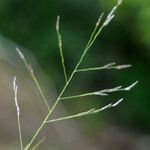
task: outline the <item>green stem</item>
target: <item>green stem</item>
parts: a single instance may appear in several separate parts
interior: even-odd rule
[[[35,144],[32,148],[31,150],[35,150],[44,142],[45,138],[43,138]]]
[[[84,97],[94,95],[94,92],[90,92],[92,93],[88,93],[77,95],[69,96],[65,97],[61,97],[61,100],[71,99]]]
[[[43,127],[45,123],[49,116],[50,111],[47,116],[46,116],[44,120],[34,135],[31,140],[27,145],[24,150],[28,150],[35,139],[36,137],[39,133]]]
[[[77,118],[89,115],[96,114],[106,109],[115,107],[120,104],[123,100],[123,97],[121,100],[120,98],[117,102],[108,104],[109,105],[106,105],[103,107],[99,109],[91,109],[87,111],[83,112],[73,115],[71,115],[59,118],[50,120],[49,120],[45,123],[49,123],[61,121],[70,119]]]
[[[56,101],[55,102],[47,115],[39,128],[36,132],[31,140],[27,146],[25,150],[28,150],[35,139],[36,137],[39,133],[45,124],[47,120],[51,115],[58,103],[61,99],[61,97],[65,91],[73,77],[82,61],[83,61],[83,59],[90,48],[93,44],[95,40],[96,40],[98,35],[100,34],[102,30],[105,26],[103,23],[101,27],[100,28],[98,24],[98,26],[99,28],[97,32],[96,33],[97,26],[95,30],[95,27],[94,30],[91,35],[89,40],[78,62],[69,78],[61,92],[58,97]],[[58,25],[57,27],[59,27],[59,23]],[[60,28],[56,28],[58,29]]]
[[[101,13],[101,14],[98,19],[96,23],[95,27],[93,31],[87,44],[85,48],[85,49],[88,48],[88,47],[90,44],[99,26],[103,17],[104,13]]]
[[[57,17],[56,26],[57,37],[58,41],[58,45],[61,58],[61,61],[63,69],[65,81],[67,84],[67,76],[66,69],[64,61],[63,51],[62,46],[62,40],[61,35],[59,29],[59,23],[60,17],[59,16]]]
[[[102,67],[96,67],[92,68],[87,68],[83,69],[79,69],[75,72],[80,72],[93,71],[101,70],[106,69],[113,69],[115,68]]]
[[[30,73],[31,76],[35,84],[39,91],[41,96],[44,101],[44,102],[47,107],[48,111],[50,111],[50,108],[45,96],[42,90],[36,77],[33,70],[31,65],[27,63],[27,62],[24,56],[20,50],[16,47],[16,49],[20,57],[23,61],[26,67]]]
[[[74,69],[71,75],[70,76],[70,77],[66,83],[60,94],[55,102],[47,115],[41,125],[36,132],[29,143],[26,147],[25,150],[28,150],[35,139],[45,124],[45,123],[52,113],[57,105],[61,98],[61,97],[66,89],[68,85],[72,79],[74,75],[76,72],[76,71],[81,63],[89,48],[89,46],[88,48],[86,44],[86,47],[83,52],[83,53]]]
[[[21,150],[23,150],[23,146],[22,137],[21,129],[20,120],[19,116],[17,117],[18,125],[19,134],[20,142],[20,146]]]
[[[33,72],[32,75],[31,75],[34,82],[35,82],[36,86],[38,89],[42,98],[43,99],[45,104],[46,104],[48,111],[50,111],[50,108],[45,96],[39,84],[37,79],[34,74]]]
[[[91,111],[92,113],[94,109],[91,109],[91,110],[84,112],[79,113],[74,115],[71,115],[59,118],[50,120],[49,120],[45,123],[49,123],[56,122],[66,120],[77,118],[91,114]]]
[[[29,143],[26,147],[25,150],[28,150],[35,139],[45,124],[47,120],[50,116],[58,103],[60,100],[60,98],[64,92],[71,80],[75,72],[76,71],[73,71],[69,79],[65,85],[63,89],[58,97],[56,101],[52,107],[49,112],[40,126],[34,135]]]

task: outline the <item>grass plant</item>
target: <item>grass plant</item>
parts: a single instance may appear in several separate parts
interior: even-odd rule
[[[115,102],[116,103],[111,103],[101,108],[96,109],[94,108],[90,109],[86,111],[77,113],[73,115],[66,116],[54,119],[51,118],[51,116],[59,102],[63,100],[71,100],[87,96],[99,95],[100,96],[107,96],[109,93],[121,91],[129,91],[139,82],[137,81],[135,82],[128,86],[129,87],[122,88],[122,86],[118,86],[113,88],[96,91],[77,95],[73,95],[65,97],[63,97],[64,92],[66,91],[68,86],[76,73],[91,71],[97,71],[111,69],[119,70],[124,69],[131,67],[132,66],[128,64],[124,65],[116,65],[116,63],[110,63],[100,67],[86,68],[80,68],[80,64],[81,64],[85,56],[100,34],[105,27],[111,22],[115,15],[114,14],[117,9],[121,4],[123,0],[118,0],[117,3],[106,17],[105,19],[104,17],[104,13],[101,14],[97,21],[93,31],[86,46],[82,53],[71,74],[72,75],[68,75],[66,70],[65,63],[65,59],[63,53],[62,43],[62,39],[60,31],[60,19],[59,15],[57,18],[56,25],[56,30],[58,41],[58,45],[64,76],[65,83],[63,88],[52,106],[50,107],[46,98],[41,88],[32,68],[30,64],[28,64],[22,52],[17,48],[16,49],[20,57],[23,61],[26,67],[29,71],[34,82],[47,108],[48,113],[47,114],[43,119],[42,123],[29,141],[25,147],[23,147],[22,140],[21,128],[20,123],[20,118],[19,120],[20,113],[17,96],[17,93],[16,76],[13,81],[14,85],[15,101],[17,113],[18,122],[18,126],[20,139],[20,149],[23,150],[36,149],[44,140],[39,141],[36,145],[33,145],[33,143],[40,132],[44,127],[47,124],[54,122],[82,117],[98,113],[109,108],[112,108],[117,106],[123,101],[123,97]]]

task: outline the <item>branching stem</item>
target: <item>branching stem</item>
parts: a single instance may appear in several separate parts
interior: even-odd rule
[[[28,150],[35,139],[36,137],[39,133],[45,124],[47,120],[50,116],[54,110],[58,103],[61,99],[62,96],[66,89],[73,77],[76,72],[76,71],[81,63],[88,50],[88,49],[91,47],[87,46],[89,44],[87,44],[84,50],[83,53],[80,58],[72,73],[69,78],[61,92],[58,97],[56,101],[55,102],[47,115],[39,128],[36,132],[33,137],[29,143],[26,147],[25,150]]]
[[[97,38],[105,26],[107,26],[111,20],[112,20],[114,16],[114,12],[121,3],[122,2],[118,1],[117,5],[114,7],[108,15],[106,19],[102,24],[100,27],[101,18],[102,20],[103,12],[102,14],[99,18],[94,29],[84,50],[83,51],[83,52],[69,78],[67,79],[66,69],[65,69],[63,53],[62,52],[62,45],[61,36],[59,32],[59,17],[57,18],[56,27],[57,34],[61,59],[64,72],[65,80],[66,81],[65,85],[60,93],[58,97],[51,108],[46,116],[38,129],[35,133],[30,141],[27,145],[25,149],[26,150],[28,150],[31,146],[37,136],[47,122],[51,115],[55,109],[60,100],[61,100],[62,96],[67,88],[72,79],[77,71],[84,58],[88,51],[94,43]],[[63,120],[79,117],[91,114],[94,114],[99,112],[107,108],[109,108],[117,106],[122,100],[122,99],[113,104],[110,104],[105,106],[100,109],[92,109],[86,112],[83,112],[75,115],[69,116],[64,117],[53,120],[49,120],[49,122],[51,122]],[[31,68],[31,73],[33,72]]]

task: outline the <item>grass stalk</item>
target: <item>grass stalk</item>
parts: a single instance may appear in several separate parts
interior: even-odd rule
[[[84,50],[83,53],[80,58],[77,64],[71,74],[69,78],[61,92],[55,102],[47,115],[41,125],[36,132],[29,143],[26,147],[25,150],[28,150],[35,139],[36,137],[39,133],[45,124],[47,120],[50,116],[54,110],[58,103],[61,99],[61,97],[65,91],[66,89],[73,77],[76,72],[76,71],[81,63],[83,59],[86,54],[88,49],[90,48],[87,46],[89,44],[87,44]],[[95,28],[94,30],[91,35],[93,34],[94,31],[95,33]],[[91,36],[90,37],[91,39]]]
[[[122,88],[122,86],[118,86],[114,88],[100,90],[100,91],[91,92],[77,95],[69,96],[65,97],[61,97],[61,100],[73,99],[78,98],[82,98],[83,97],[96,95],[101,96],[108,96],[109,93],[112,93],[122,91],[129,91],[139,82],[137,81],[133,83],[132,84],[125,88]]]
[[[84,70],[79,69],[79,67],[88,51],[94,43],[97,38],[100,34],[104,27],[107,26],[114,17],[114,13],[115,11],[121,3],[123,1],[119,0],[117,4],[111,11],[108,15],[105,21],[103,22],[101,26],[100,25],[101,20],[103,16],[103,12],[100,16],[92,33],[87,44],[80,57],[69,78],[67,77],[66,68],[65,68],[63,52],[62,47],[62,42],[61,35],[59,31],[59,20],[60,20],[59,16],[58,16],[56,24],[57,38],[58,38],[59,50],[61,56],[61,60],[63,68],[65,80],[65,84],[62,90],[54,103],[51,108],[49,106],[37,80],[30,65],[28,65],[24,57],[21,52],[17,49],[17,50],[24,62],[26,66],[30,72],[33,79],[40,92],[42,97],[43,97],[44,101],[48,108],[48,113],[35,133],[25,148],[25,150],[29,150],[29,149],[38,135],[39,133],[43,128],[46,123],[54,122],[64,120],[81,117],[84,116],[98,113],[108,108],[116,107],[123,99],[121,99],[115,103],[113,105],[112,103],[103,107],[99,109],[91,109],[88,111],[84,112],[69,116],[59,118],[51,120],[49,120],[56,107],[59,102],[59,101],[63,99],[63,97],[62,97],[67,88],[75,74],[75,73],[83,71],[87,71],[92,70],[91,68],[88,68]],[[103,90],[103,94],[105,94],[105,95],[111,91],[115,91],[117,89],[110,90],[106,89],[108,90],[106,91]],[[81,97],[86,96],[91,94],[92,93],[87,93],[85,94],[75,96],[77,97]],[[116,67],[113,69],[117,69],[117,67],[109,64],[105,66],[105,69],[109,67]],[[130,90],[135,84],[134,82],[134,84],[126,88],[126,90]],[[100,68],[93,68],[94,71],[95,70],[100,70]],[[121,90],[121,86],[120,86],[116,88]],[[99,93],[95,93],[93,94],[97,94]]]
[[[61,58],[61,61],[63,69],[65,81],[67,84],[67,76],[66,69],[64,61],[63,51],[62,46],[62,38],[60,32],[59,28],[60,30],[60,16],[57,17],[56,26],[56,30],[58,42],[58,45]]]
[[[130,64],[122,65],[114,65],[117,63],[110,63],[101,67],[93,67],[89,68],[79,69],[75,72],[82,72],[93,71],[104,70],[108,69],[109,71],[109,69],[120,70],[125,69],[131,67],[131,65]]]
[[[43,138],[36,143],[32,148],[31,150],[36,150],[45,140],[44,136]]]
[[[76,115],[71,115],[63,117],[61,117],[59,118],[46,121],[46,123],[49,123],[61,121],[68,120],[76,118],[78,118],[89,115],[95,114],[109,108],[115,107],[120,103],[124,100],[123,99],[119,99],[117,102],[112,104],[112,103],[109,104],[99,109],[91,109],[87,111],[75,114]]]
[[[22,134],[20,120],[20,108],[18,102],[18,87],[16,83],[16,76],[13,81],[13,86],[15,97],[15,104],[17,113],[17,117],[18,129],[19,135],[20,145],[20,149],[23,150]]]
[[[40,85],[35,75],[31,65],[27,63],[27,62],[24,56],[20,50],[20,49],[16,47],[17,53],[18,53],[20,57],[23,61],[28,71],[29,71],[32,78],[37,88],[38,89],[41,96],[49,112],[50,108],[49,105],[43,91],[42,90]]]

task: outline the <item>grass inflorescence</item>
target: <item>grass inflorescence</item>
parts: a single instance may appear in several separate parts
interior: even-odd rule
[[[118,106],[123,100],[123,98],[121,98],[114,103],[111,103],[107,105],[97,109],[93,108],[86,111],[77,113],[73,115],[66,116],[54,119],[51,119],[51,116],[59,102],[63,100],[67,100],[80,98],[82,97],[96,95],[103,96],[107,96],[109,93],[121,91],[129,91],[139,82],[137,81],[133,83],[127,87],[123,88],[122,86],[118,86],[113,88],[90,92],[77,95],[73,95],[65,97],[63,97],[63,95],[71,81],[76,73],[91,71],[95,71],[112,69],[117,70],[125,69],[130,67],[132,66],[128,64],[124,65],[116,65],[116,63],[110,63],[103,66],[98,67],[86,68],[80,68],[80,64],[81,64],[85,56],[100,34],[105,27],[111,22],[115,15],[114,14],[117,9],[122,2],[122,0],[118,0],[117,3],[106,17],[105,19],[104,17],[104,13],[101,14],[97,21],[93,31],[79,59],[70,76],[67,73],[65,65],[65,61],[63,53],[62,43],[62,39],[60,31],[60,16],[57,17],[56,26],[56,30],[58,42],[58,46],[61,59],[62,66],[64,75],[65,85],[52,106],[50,107],[46,98],[41,88],[32,68],[30,64],[28,64],[22,52],[17,48],[16,49],[20,57],[23,61],[26,67],[29,71],[32,78],[47,108],[48,113],[47,114],[43,120],[41,124],[37,130],[24,148],[23,149],[20,121],[20,113],[17,96],[17,93],[16,76],[13,81],[14,85],[15,101],[17,113],[20,142],[20,149],[23,150],[35,149],[45,140],[43,139],[36,144],[37,145],[32,145],[34,141],[39,134],[42,128],[43,129],[46,123],[47,124],[54,122],[82,117],[98,113],[109,108],[112,108]]]

